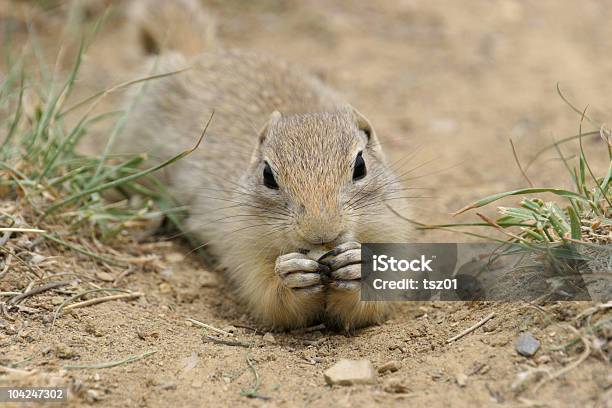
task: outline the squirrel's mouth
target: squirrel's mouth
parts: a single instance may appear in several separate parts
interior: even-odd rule
[[[318,260],[325,254],[334,249],[345,241],[334,241],[328,243],[316,245],[310,244],[306,246],[306,245],[297,249],[297,251],[305,255],[309,258],[314,260]]]

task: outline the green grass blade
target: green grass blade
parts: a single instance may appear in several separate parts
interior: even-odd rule
[[[577,191],[580,191],[580,188],[577,177],[570,167],[567,160],[560,149],[559,142],[555,142],[554,147],[556,150],[565,167],[569,173],[577,189]]]
[[[22,71],[21,83],[19,95],[17,105],[17,109],[7,135],[5,139],[0,146],[0,151],[4,150],[4,149],[9,143],[12,139],[15,133],[17,127],[21,119],[23,106],[23,96],[25,87],[24,84],[24,75]]]
[[[188,150],[186,150],[158,165],[131,175],[98,185],[72,195],[58,202],[47,209],[43,215],[43,218],[60,208],[90,194],[97,193],[108,189],[117,187],[127,182],[132,181],[152,173],[165,167],[170,165],[188,155],[198,148],[203,138],[214,115],[214,111],[205,126],[203,131],[194,147]]]
[[[79,246],[74,245],[54,236],[49,234],[43,233],[42,236],[47,239],[71,249],[82,254],[98,260],[112,265],[120,266],[124,266],[125,264],[116,260],[99,255],[89,251]]]
[[[48,127],[51,120],[54,117],[57,105],[63,94],[68,94],[75,81],[81,65],[84,43],[82,39],[75,62],[67,80],[66,81],[59,92],[53,92],[53,84],[49,93],[51,98],[47,105],[37,126],[31,141],[30,141],[28,149],[30,149]]]
[[[550,188],[529,188],[525,189],[521,189],[495,194],[476,201],[461,209],[453,213],[454,216],[465,212],[469,210],[481,207],[503,198],[511,196],[544,193],[549,193],[566,198],[574,198],[578,200],[586,201],[586,198],[581,195],[574,192],[562,189]]]
[[[601,125],[597,122],[585,114],[585,112],[579,109],[567,99],[563,93],[560,88],[560,84],[558,82],[556,86],[557,92],[558,94],[565,103],[576,113],[580,115],[583,119],[587,119],[590,123],[598,128],[600,128]]]
[[[180,70],[149,76],[125,82],[120,83],[111,87],[96,93],[76,103],[58,114],[60,118],[66,115],[84,105],[88,103],[96,100],[114,92],[149,80],[153,80],[169,76],[179,74],[192,68],[188,67]]]
[[[569,206],[566,208],[570,221],[571,231],[571,235],[572,239],[578,240],[582,239],[581,226],[580,220],[573,206]]]
[[[96,116],[90,119],[87,114],[83,116],[71,131],[69,135],[62,140],[51,156],[45,159],[46,164],[38,179],[39,183],[44,178],[55,165],[58,158],[67,151],[71,151],[78,142],[81,136],[84,135],[88,126],[101,120],[103,120],[116,114],[116,112],[108,112]]]
[[[524,166],[525,172],[541,157],[541,155],[548,151],[557,147],[562,144],[578,139],[581,135],[574,135],[559,140],[550,145],[546,146],[540,150],[536,152],[529,162]],[[599,131],[591,131],[583,133],[583,136],[591,136],[599,134]]]
[[[607,202],[610,207],[612,207],[612,203],[603,190],[593,172],[588,162],[583,148],[582,138],[582,121],[581,119],[580,127],[580,131],[579,133],[581,136],[579,139],[580,157],[581,162],[581,166],[584,165],[588,171],[589,174],[596,185],[596,189],[600,191],[603,197]],[[594,210],[601,215],[602,215],[599,207],[595,201],[593,206]],[[585,194],[589,194],[586,191]],[[583,118],[584,120],[584,113]],[[585,110],[586,113],[586,107]]]
[[[602,196],[607,196],[608,191],[612,177],[612,161],[608,167],[608,171],[605,177],[602,181],[598,190],[595,194],[595,199],[593,201],[598,202]]]

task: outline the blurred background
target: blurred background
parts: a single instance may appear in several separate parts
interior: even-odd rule
[[[410,171],[407,186],[427,188],[404,213],[426,223],[446,223],[452,218],[447,214],[484,195],[528,186],[516,165],[509,142],[511,137],[521,160],[526,164],[539,149],[578,132],[580,116],[571,110],[557,94],[557,82],[567,97],[581,110],[589,104],[588,114],[602,124],[609,121],[612,104],[612,59],[608,54],[612,48],[611,1],[507,0],[432,1],[408,0],[367,2],[344,0],[331,1],[265,0],[258,1],[202,0],[216,28],[217,36],[210,48],[241,48],[279,56],[319,76],[371,119],[392,161],[403,159],[401,172]],[[73,2],[0,0],[0,41],[15,55],[27,42],[57,75],[72,66],[82,26],[91,25],[106,12],[105,21],[88,50],[73,98],[80,98],[125,80],[133,79],[144,58],[126,12],[130,1],[86,0]],[[548,151],[526,172],[536,186],[571,187],[571,181],[554,150]],[[584,138],[587,155],[595,171],[608,166],[605,142],[597,135]],[[121,94],[113,94],[99,109],[118,109]],[[562,146],[565,154],[570,157],[578,151],[576,142]],[[429,232],[422,240],[445,239],[445,232]],[[102,126],[95,137],[106,137]],[[585,130],[597,129],[585,122]]]

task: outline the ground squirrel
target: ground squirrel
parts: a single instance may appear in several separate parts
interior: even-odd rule
[[[251,313],[266,324],[279,328],[296,328],[320,322],[347,330],[382,321],[390,308],[386,302],[360,302],[360,242],[401,242],[407,239],[409,228],[395,217],[385,203],[391,199],[402,199],[399,181],[386,163],[377,135],[367,119],[318,80],[276,59],[239,51],[207,51],[189,58],[178,52],[164,52],[151,63],[159,73],[191,68],[179,74],[148,82],[117,145],[119,151],[148,152],[159,161],[172,156],[191,146],[211,113],[215,112],[204,142],[197,151],[170,167],[163,177],[177,198],[191,209],[187,227],[207,248],[226,270],[240,297]],[[173,2],[178,8],[183,2]]]

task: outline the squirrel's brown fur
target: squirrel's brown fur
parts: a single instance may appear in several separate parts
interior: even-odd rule
[[[316,79],[275,58],[237,51],[214,51],[188,59],[179,53],[165,52],[150,65],[159,73],[191,68],[178,74],[148,82],[118,143],[118,150],[133,152],[147,151],[158,160],[169,158],[192,146],[213,111],[214,115],[202,147],[173,165],[163,175],[177,198],[190,208],[189,231],[201,240],[226,269],[240,297],[253,315],[272,326],[286,328],[305,326],[319,321],[349,329],[381,321],[389,310],[385,302],[360,302],[360,292],[349,292],[330,287],[316,294],[286,288],[274,269],[277,257],[290,252],[329,249],[343,242],[389,242],[407,240],[408,228],[397,221],[385,204],[388,199],[398,197],[399,183],[386,163],[375,132],[365,118]],[[367,166],[367,176],[356,183],[352,178],[355,159],[360,150]],[[279,188],[274,190],[264,186],[262,173],[266,162],[270,165]]]

